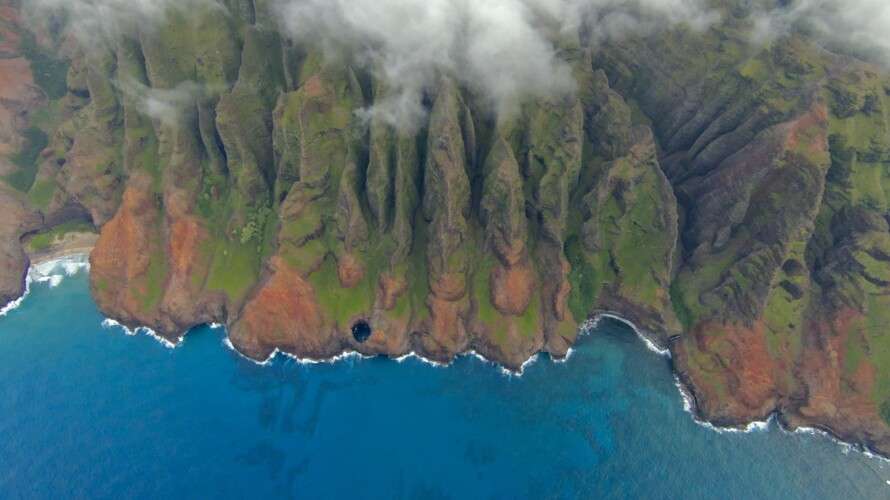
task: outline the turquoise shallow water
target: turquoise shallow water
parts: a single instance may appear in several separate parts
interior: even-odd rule
[[[314,498],[889,498],[890,464],[844,448],[823,436],[786,433],[774,427],[747,434],[719,434],[696,424],[684,410],[666,360],[647,350],[632,332],[616,323],[605,323],[585,337],[567,363],[555,364],[543,357],[519,378],[504,376],[496,367],[471,357],[461,358],[448,368],[432,367],[412,358],[399,363],[384,359],[348,359],[334,364],[304,365],[280,357],[266,367],[250,363],[223,346],[224,331],[204,328],[192,332],[178,349],[168,349],[147,335],[127,336],[118,328],[102,328],[102,318],[89,296],[85,271],[51,288],[48,283],[35,284],[21,306],[0,319],[0,498],[115,497],[190,498],[268,496]]]

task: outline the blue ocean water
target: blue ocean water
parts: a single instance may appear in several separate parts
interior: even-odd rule
[[[504,376],[498,368],[469,356],[444,369],[415,360],[349,359],[334,364],[304,365],[280,357],[267,366],[254,365],[223,346],[224,332],[205,327],[192,332],[178,349],[168,349],[147,335],[127,336],[118,328],[102,328],[103,319],[90,299],[85,271],[52,286],[37,283],[21,306],[0,319],[0,498],[230,498],[276,496],[310,498],[882,498],[890,496],[890,465],[816,435],[790,434],[776,428],[750,433],[717,433],[696,424],[684,409],[666,360],[647,350],[632,332],[617,323],[604,323],[584,338],[568,362],[556,364],[543,357],[518,378]]]

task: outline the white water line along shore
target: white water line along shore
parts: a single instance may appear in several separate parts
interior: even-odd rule
[[[837,438],[828,431],[810,427],[799,427],[792,431],[785,428],[774,413],[765,420],[752,422],[743,427],[720,427],[700,419],[695,410],[694,399],[677,374],[673,372],[674,383],[681,397],[684,411],[689,414],[696,424],[719,434],[734,433],[746,433],[766,431],[774,424],[783,432],[794,434],[818,435],[829,439],[841,447],[843,453],[858,452],[889,465],[890,459],[871,452],[862,446],[848,443]],[[51,288],[58,286],[66,277],[73,276],[84,270],[89,271],[89,259],[86,253],[79,252],[47,259],[33,264],[27,273],[24,292],[22,296],[0,309],[0,318],[19,308],[30,294],[34,283],[45,283]],[[290,353],[275,349],[266,360],[258,361],[248,357],[236,349],[226,334],[222,341],[224,346],[242,358],[260,366],[270,365],[276,357],[280,355],[301,365],[331,364],[351,359],[365,360],[379,356],[365,355],[356,351],[348,351],[327,359],[301,358]],[[447,368],[459,357],[473,357],[484,363],[496,366],[504,376],[510,378],[521,378],[525,369],[540,359],[540,352],[530,356],[521,366],[518,372],[509,370],[471,349],[460,354],[447,364],[429,359],[413,351],[391,359],[398,363],[414,358],[427,365],[439,368]],[[581,325],[579,337],[593,332],[603,319],[618,321],[631,329],[649,350],[662,357],[671,358],[670,350],[660,348],[651,338],[630,321],[614,312],[602,312]],[[144,334],[154,339],[168,349],[175,349],[184,344],[185,332],[174,343],[146,327],[129,328],[110,318],[105,318],[100,325],[104,328],[119,329],[129,336]],[[571,358],[573,351],[570,347],[563,358],[550,358],[553,363],[565,363]],[[212,329],[225,329],[223,324],[209,324]]]
[[[47,283],[51,288],[55,288],[68,276],[72,276],[83,270],[89,270],[89,264],[88,255],[83,253],[72,253],[72,254],[38,262],[31,265],[25,277],[25,289],[21,296],[0,309],[0,317],[5,316],[19,307],[30,294],[33,283]]]

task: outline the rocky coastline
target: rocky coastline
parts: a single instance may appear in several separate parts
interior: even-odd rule
[[[526,97],[508,114],[498,112],[458,75],[443,73],[422,93],[420,126],[406,127],[365,111],[398,96],[377,68],[330,58],[320,47],[290,39],[258,3],[227,0],[226,9],[172,10],[160,26],[87,47],[51,16],[26,27],[17,8],[0,7],[0,214],[0,304],[12,303],[25,293],[30,264],[90,249],[90,290],[101,312],[128,329],[147,328],[173,345],[199,324],[225,324],[233,349],[258,362],[280,352],[305,360],[326,360],[350,353],[398,358],[414,353],[440,365],[470,351],[515,372],[540,351],[560,360],[568,355],[586,318],[623,317],[659,350],[669,350],[672,365],[699,418],[715,425],[740,428],[776,415],[784,427],[820,429],[886,456],[890,449],[890,215],[890,114],[890,77],[884,68],[848,54],[831,52],[804,32],[792,32],[771,46],[751,47],[751,12],[731,8],[707,31],[675,27],[613,43],[593,43],[580,31],[555,38],[553,50],[575,79],[573,92]]]
[[[599,311],[581,326],[580,337],[590,334],[603,319],[619,322],[632,331],[647,349],[660,356],[668,359],[686,410],[695,421],[715,432],[751,432],[766,428],[773,422],[786,432],[808,432],[825,434],[842,445],[884,460],[890,460],[890,455],[872,442],[865,442],[850,433],[803,420],[799,415],[785,413],[778,408],[756,420],[740,421],[711,419],[702,409],[696,398],[694,387],[672,361],[671,338],[664,344],[664,336],[646,332],[636,326],[633,320],[614,311]],[[267,365],[278,355],[284,355],[302,364],[336,363],[354,356],[365,358],[383,356],[398,363],[411,356],[433,366],[446,368],[459,356],[475,356],[484,361],[499,366],[505,376],[522,376],[525,368],[536,361],[541,353],[548,354],[552,362],[567,362],[571,354],[570,349],[561,357],[542,351],[536,352],[514,368],[497,359],[487,357],[472,349],[457,353],[447,361],[438,361],[413,350],[402,353],[392,353],[354,350],[346,347],[340,352],[328,358],[305,358],[275,349],[265,360],[259,360],[239,351],[226,336],[223,343],[230,349],[245,359],[260,365]],[[86,261],[92,248],[88,241],[96,237],[90,233],[82,233],[80,240],[73,238],[49,251],[32,256],[29,270],[41,265],[60,265],[72,258]],[[120,327],[130,334],[146,332],[169,348],[177,348],[187,341],[188,331],[172,337],[161,336],[144,325],[124,325],[114,320],[107,320],[109,327]],[[225,327],[214,322],[213,327]]]

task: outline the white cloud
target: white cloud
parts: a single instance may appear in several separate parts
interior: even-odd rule
[[[596,39],[606,39],[683,23],[701,30],[718,18],[701,0],[297,0],[276,0],[277,16],[286,32],[303,44],[315,45],[330,54],[347,55],[353,63],[371,69],[392,91],[391,96],[367,112],[397,124],[415,124],[423,114],[420,96],[444,74],[452,76],[488,100],[494,109],[502,113],[511,111],[524,98],[564,94],[575,88],[570,69],[559,57],[553,41],[559,34],[576,33],[583,22]]]
[[[57,14],[68,21],[67,29],[84,44],[97,44],[127,34],[133,35],[142,30],[150,30],[163,22],[171,9],[180,9],[184,10],[198,6],[218,8],[224,8],[215,0],[24,0],[23,7],[26,15],[33,19],[40,19],[50,13]]]
[[[883,63],[890,63],[890,3],[886,0],[798,0],[787,6],[758,12],[755,16],[755,28],[752,38],[757,41],[771,41],[799,27],[805,28],[828,44],[874,53]]]
[[[192,81],[183,82],[170,89],[163,89],[151,88],[133,80],[122,80],[116,86],[133,102],[140,112],[151,118],[167,124],[176,124],[180,122],[184,111],[194,107],[196,102],[207,93],[208,89],[204,86]]]

